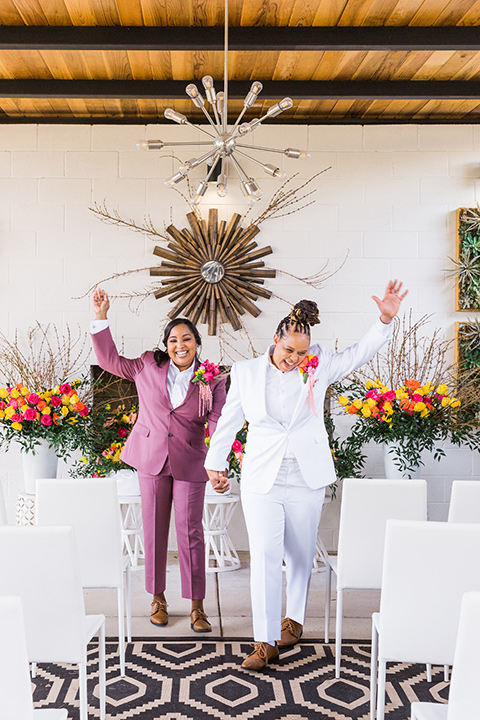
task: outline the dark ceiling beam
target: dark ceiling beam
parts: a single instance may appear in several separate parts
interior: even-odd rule
[[[229,29],[229,48],[233,50],[256,51],[348,51],[377,50],[404,51],[425,50],[480,50],[480,27],[445,27],[268,27],[233,27]],[[0,26],[0,49],[17,50],[91,50],[222,51],[224,46],[223,27],[137,27],[9,26]]]
[[[480,81],[474,81],[312,81],[264,81],[261,98],[278,100],[288,96],[294,100],[347,99],[459,99],[480,99]],[[143,81],[121,80],[0,80],[0,98],[51,98],[114,99],[160,99],[164,100],[187,99],[185,91],[187,81]],[[229,98],[244,98],[250,87],[250,82],[230,81],[229,86]]]

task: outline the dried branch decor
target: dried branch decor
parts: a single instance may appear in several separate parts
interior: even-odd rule
[[[299,211],[314,202],[312,196],[315,191],[307,188],[325,169],[296,187],[288,187],[295,176],[286,181],[273,196],[266,210],[246,227],[242,225],[250,211],[244,216],[235,213],[228,222],[218,220],[218,209],[210,209],[207,221],[202,218],[197,208],[190,205],[190,211],[187,215],[189,227],[180,230],[171,223],[162,233],[157,230],[149,217],[142,226],[132,220],[124,221],[116,211],[110,212],[105,205],[94,205],[91,209],[102,221],[124,227],[166,242],[166,247],[155,246],[153,254],[162,259],[159,265],[147,268],[151,277],[163,278],[145,292],[126,293],[128,297],[146,297],[153,294],[156,299],[166,297],[175,305],[168,314],[169,319],[184,314],[189,316],[193,322],[208,323],[208,335],[216,335],[218,326],[229,323],[236,332],[242,329],[241,315],[248,313],[256,318],[261,312],[255,301],[260,297],[268,299],[274,294],[263,286],[266,278],[275,278],[277,270],[266,267],[262,258],[273,253],[271,246],[259,247],[254,239],[259,232],[259,225],[266,220],[285,216]],[[310,277],[296,279],[317,288],[334,273],[325,273],[326,266]],[[121,274],[128,274],[141,270],[132,270]],[[118,277],[117,273],[106,280]]]

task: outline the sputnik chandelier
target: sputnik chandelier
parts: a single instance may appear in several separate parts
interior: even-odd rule
[[[265,119],[275,117],[293,106],[293,100],[287,97],[269,108],[264,115],[248,122],[241,122],[246,111],[254,105],[263,87],[261,82],[254,81],[244,100],[243,107],[232,128],[228,129],[228,0],[225,0],[224,88],[222,92],[215,92],[213,77],[206,75],[202,79],[207,102],[210,104],[213,114],[207,110],[204,97],[193,82],[186,86],[186,92],[196,107],[202,111],[213,130],[213,134],[202,127],[190,122],[185,115],[169,107],[163,112],[166,118],[179,124],[193,127],[210,139],[203,142],[165,142],[161,140],[140,141],[137,145],[138,149],[159,150],[169,146],[210,146],[209,150],[199,158],[192,158],[184,162],[173,176],[165,181],[166,186],[173,187],[185,179],[191,170],[205,163],[207,167],[206,176],[199,184],[190,202],[197,206],[208,189],[210,179],[216,178],[217,194],[221,197],[227,196],[227,178],[231,166],[239,179],[242,191],[248,203],[252,204],[262,198],[262,191],[253,177],[246,172],[239,160],[239,156],[247,159],[260,166],[268,175],[284,180],[288,175],[275,164],[266,163],[244,152],[244,149],[279,153],[293,159],[306,159],[310,157],[310,153],[294,148],[281,149],[251,145],[240,141],[258,128]]]

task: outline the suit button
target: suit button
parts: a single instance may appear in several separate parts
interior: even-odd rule
[[[171,410],[169,414],[172,415],[174,414],[174,410]]]
[[[173,433],[169,433],[168,436],[169,437],[173,437]]]

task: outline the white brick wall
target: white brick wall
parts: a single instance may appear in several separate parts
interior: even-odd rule
[[[354,126],[304,127],[273,124],[255,134],[256,144],[309,148],[313,157],[305,164],[282,158],[285,170],[304,179],[330,165],[332,169],[315,180],[317,203],[299,214],[267,222],[261,227],[260,244],[271,244],[276,253],[266,263],[297,275],[308,275],[320,269],[329,258],[331,270],[338,268],[349,251],[346,265],[318,291],[310,288],[281,273],[266,285],[278,295],[292,301],[308,296],[319,303],[323,319],[313,338],[331,348],[353,342],[377,315],[371,294],[380,294],[388,278],[399,275],[410,289],[406,305],[418,317],[424,313],[434,313],[433,325],[442,327],[446,337],[452,337],[454,321],[465,316],[455,315],[453,288],[444,273],[454,249],[455,207],[476,204],[480,154],[480,129],[476,126]],[[184,227],[187,207],[179,195],[166,189],[162,182],[176,164],[167,153],[135,151],[136,140],[148,137],[169,140],[201,139],[195,130],[173,126],[121,126],[0,125],[0,253],[2,270],[0,328],[11,337],[17,328],[21,333],[36,321],[88,325],[91,315],[89,299],[74,300],[96,282],[116,272],[151,265],[153,242],[141,235],[103,224],[87,209],[96,201],[140,222],[149,214],[160,231],[172,221]],[[161,322],[172,305],[166,300],[144,302],[138,316],[129,312],[127,300],[115,300],[111,312],[113,332],[127,355],[135,355],[158,342]],[[430,517],[445,519],[453,478],[480,478],[480,457],[464,449],[450,448],[440,464],[427,457],[424,476],[428,478]],[[258,319],[246,318],[247,328],[258,350],[264,349],[287,306],[278,299],[257,301],[263,313]],[[20,454],[15,447],[2,456],[1,480],[11,512],[22,481]],[[246,208],[237,188],[225,200],[206,196],[223,217]],[[148,273],[143,272],[106,285],[111,294],[127,288],[140,290],[149,283]],[[330,548],[335,546],[338,503],[331,504],[324,520],[325,539]],[[378,477],[383,474],[382,453],[378,447],[368,447],[367,474]],[[208,338],[204,327],[204,355],[218,360],[218,339]],[[232,530],[239,547],[246,548],[245,531],[238,512]],[[252,166],[267,199],[278,185],[272,179],[259,177]],[[240,338],[239,347],[246,351],[246,342]],[[194,147],[188,154],[198,155]]]

